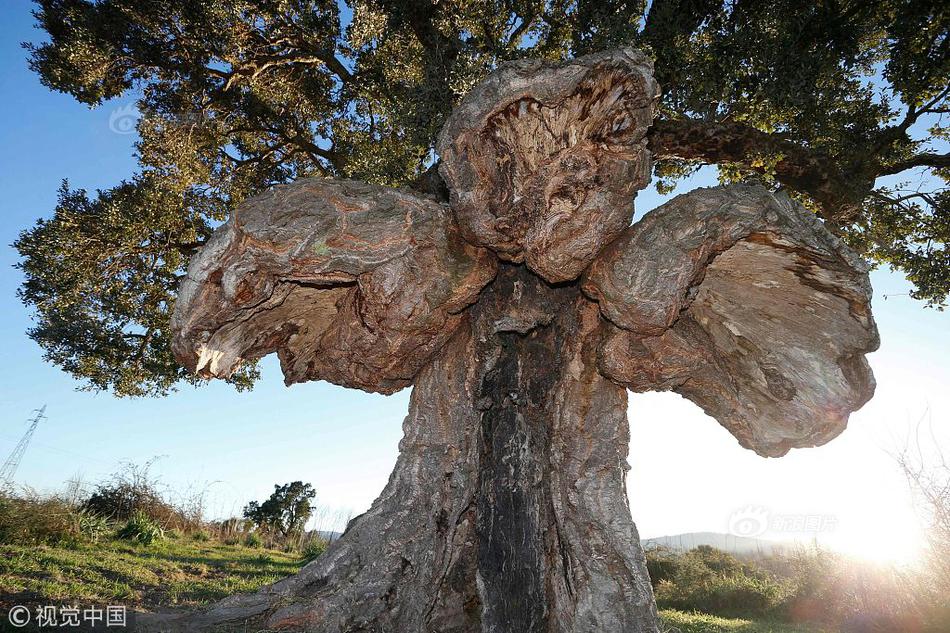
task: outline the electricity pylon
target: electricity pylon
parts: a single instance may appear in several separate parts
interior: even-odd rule
[[[46,417],[45,414],[46,405],[44,404],[40,409],[34,410],[35,415],[30,421],[30,426],[4,463],[0,472],[0,486],[7,488],[12,485],[15,473],[26,450],[33,434],[39,422]]]

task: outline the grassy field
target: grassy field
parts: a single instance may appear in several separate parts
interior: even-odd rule
[[[0,545],[0,604],[6,607],[16,604],[71,600],[102,603],[119,602],[147,609],[162,607],[193,606],[216,600],[233,593],[252,590],[296,572],[303,563],[299,555],[270,550],[172,536],[149,546],[116,540],[70,547]]]
[[[35,546],[0,546],[0,603],[4,611],[14,604],[63,603],[73,601],[83,603],[120,603],[146,610],[193,607],[222,598],[233,593],[252,590],[296,572],[304,562],[299,555],[240,545],[228,545],[212,540],[197,540],[187,537],[172,536],[149,546],[117,540],[67,547]],[[817,633],[817,630],[666,610],[661,612],[666,629],[683,633]]]

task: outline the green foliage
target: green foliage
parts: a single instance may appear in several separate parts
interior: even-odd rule
[[[83,507],[90,512],[119,521],[129,520],[136,512],[157,518],[175,512],[162,498],[160,494],[151,485],[139,484],[134,484],[127,481],[110,481],[100,484],[85,503]]]
[[[252,548],[259,548],[263,546],[263,541],[261,537],[258,533],[254,532],[249,532],[245,538],[245,546]]]
[[[950,135],[942,116],[950,110],[949,8],[938,0],[849,0],[811,3],[792,0],[741,3],[704,0],[493,1],[353,0],[351,21],[344,22],[335,0],[107,0],[37,0],[37,21],[49,39],[28,45],[31,66],[44,84],[94,107],[114,98],[137,99],[140,174],[94,196],[64,186],[53,216],[23,233],[17,243],[26,280],[19,295],[38,317],[30,334],[43,348],[48,359],[95,389],[110,389],[121,396],[165,393],[186,376],[169,355],[168,322],[177,283],[188,256],[241,201],[275,183],[312,175],[353,178],[391,185],[409,184],[434,161],[434,137],[450,110],[479,79],[506,60],[528,57],[561,59],[629,42],[652,53],[663,92],[660,118],[742,126],[802,150],[819,172],[840,174],[837,193],[857,210],[839,217],[833,205],[814,203],[828,192],[812,176],[782,182],[823,215],[850,243],[879,263],[894,265],[908,274],[920,299],[939,305],[950,289],[948,198],[944,186],[908,192],[906,187],[873,188],[876,177],[927,169],[934,183],[947,181],[950,160],[933,141]],[[785,152],[768,143],[743,157],[699,156],[699,161],[719,165],[723,180],[757,178],[778,187],[773,171]],[[670,191],[696,164],[669,159],[656,165],[661,187]],[[250,386],[257,374],[251,366],[232,380],[240,388]]]
[[[302,548],[301,551],[302,558],[307,561],[310,561],[322,555],[327,549],[327,542],[315,534],[313,534],[306,542]]]
[[[82,508],[76,509],[77,521],[77,527],[80,535],[89,542],[95,543],[106,536],[111,531],[112,526],[108,519]]]
[[[203,530],[197,530],[191,534],[191,538],[195,541],[202,542],[206,542],[212,539],[209,533]]]
[[[672,582],[676,575],[679,564],[679,555],[665,548],[653,548],[646,551],[646,560],[648,573],[652,584],[655,587],[660,583],[665,581]]]
[[[689,611],[696,611],[723,616],[759,617],[775,615],[790,590],[789,584],[753,565],[740,561],[732,555],[707,546],[701,546],[685,554],[678,555],[667,552],[650,552],[648,556],[649,567],[661,571],[666,577],[660,578],[650,577],[654,585],[657,603],[661,607]]]
[[[128,520],[124,526],[118,531],[117,535],[119,538],[138,542],[144,545],[150,545],[155,542],[164,538],[164,531],[160,525],[143,512],[137,510]]]
[[[723,617],[782,622],[808,622],[835,630],[915,631],[934,633],[945,630],[947,611],[945,593],[934,586],[933,564],[910,568],[875,564],[816,549],[801,549],[761,558],[740,559],[712,548],[700,547],[683,554],[664,549],[647,551],[647,562],[659,608],[673,609],[667,623],[684,631],[761,630],[751,622],[718,621]],[[872,621],[878,629],[866,629]],[[776,630],[786,630],[776,624]]]
[[[208,235],[210,218],[201,213],[202,202],[186,192],[163,190],[154,176],[137,178],[90,198],[84,190],[71,190],[65,181],[59,192],[58,203],[52,220],[41,220],[15,244],[27,257],[21,267],[27,279],[19,291],[19,298],[36,309],[37,323],[28,334],[43,347],[46,359],[78,378],[86,379],[89,389],[112,389],[118,395],[152,395],[165,392],[179,380],[196,381],[176,364],[161,333],[167,331],[171,304],[167,301],[176,290],[179,276],[198,240]],[[233,380],[239,388],[248,385],[254,369],[247,370]]]
[[[822,629],[813,626],[784,624],[775,622],[757,622],[746,619],[731,619],[695,612],[690,613],[668,609],[660,611],[661,620],[667,633],[819,633]]]
[[[311,501],[317,494],[311,484],[297,481],[281,485],[275,485],[275,492],[262,504],[252,500],[244,509],[244,517],[254,522],[259,528],[279,534],[285,538],[301,534],[313,511]]]

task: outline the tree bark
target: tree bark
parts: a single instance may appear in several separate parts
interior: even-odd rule
[[[877,345],[866,267],[802,207],[754,186],[699,190],[673,200],[630,227],[632,196],[648,181],[650,158],[645,145],[657,94],[649,59],[634,49],[618,49],[557,64],[526,60],[503,66],[470,92],[445,124],[437,147],[452,207],[409,193],[354,182],[308,181],[277,188],[244,203],[192,262],[175,310],[173,351],[185,366],[209,376],[226,376],[243,362],[277,350],[287,382],[324,379],[349,387],[386,392],[415,384],[399,458],[383,494],[325,554],[294,576],[251,595],[232,597],[196,615],[159,622],[159,630],[279,629],[334,633],[656,633],[658,623],[646,566],[627,503],[624,481],[628,441],[625,386],[638,390],[675,389],[719,419],[744,445],[770,457],[831,440],[873,391],[873,379],[862,355]],[[709,151],[736,152],[745,140],[707,137]],[[814,163],[776,168],[790,178],[809,179]],[[666,152],[679,141],[667,130]]]
[[[561,633],[606,631],[655,632],[658,628],[652,593],[636,529],[630,517],[625,487],[627,445],[626,390],[599,374],[596,356],[603,326],[596,304],[583,297],[577,284],[550,286],[521,266],[504,265],[460,329],[416,379],[398,461],[388,484],[369,511],[353,520],[342,537],[298,574],[250,595],[234,596],[196,615],[148,622],[156,630],[206,630],[227,626],[336,633],[355,632]]]

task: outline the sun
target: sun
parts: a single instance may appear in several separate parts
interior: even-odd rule
[[[891,517],[882,516],[876,524],[853,524],[817,540],[820,545],[837,552],[873,563],[902,566],[917,566],[921,561],[926,545],[923,531],[919,523],[906,517],[892,515]]]

